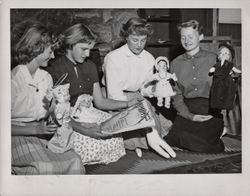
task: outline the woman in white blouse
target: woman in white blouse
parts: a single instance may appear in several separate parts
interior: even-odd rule
[[[153,32],[152,28],[144,19],[138,18],[132,18],[125,24],[124,24],[121,30],[121,36],[126,40],[126,44],[106,55],[103,66],[104,70],[104,81],[106,88],[108,98],[126,101],[140,95],[139,92],[147,78],[153,74],[153,69],[155,61],[154,57],[144,49],[148,38]],[[142,155],[140,148],[148,149],[147,143],[158,153],[167,158],[175,156],[175,153],[167,143],[161,139],[167,133],[162,129],[157,116],[153,115],[156,121],[156,126],[149,131],[143,132],[137,132],[135,131],[124,134],[125,140],[125,147],[131,150],[136,149],[137,155],[140,156]],[[149,96],[148,94],[143,96]]]
[[[53,135],[56,130],[57,126],[53,124],[47,125],[44,120],[48,112],[48,107],[46,110],[44,100],[47,90],[53,86],[52,78],[49,73],[39,68],[42,67],[46,67],[50,59],[54,57],[52,39],[52,37],[46,27],[39,23],[34,23],[22,33],[21,37],[15,46],[15,55],[16,59],[19,64],[11,71],[11,114],[12,152],[12,173],[24,175],[45,174],[84,174],[85,171],[80,159],[76,153],[72,151],[69,151],[62,154],[54,153],[47,148],[48,139]]]

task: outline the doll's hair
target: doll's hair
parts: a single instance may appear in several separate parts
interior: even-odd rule
[[[191,27],[195,30],[197,30],[200,35],[203,34],[203,26],[201,25],[200,24],[197,20],[190,20],[186,22],[184,22],[182,23],[177,25],[177,28],[180,34],[182,28],[186,28]]]
[[[74,45],[75,45],[78,43],[85,43],[89,44],[96,41],[97,38],[95,34],[86,26],[84,24],[78,23],[66,29],[63,33],[59,35],[59,41],[61,50],[65,53],[67,49],[72,49]]]
[[[153,29],[151,25],[144,19],[135,17],[132,17],[124,24],[123,25],[120,32],[120,36],[124,39],[125,39],[130,35],[137,35],[141,36],[142,35],[147,35],[145,36],[150,37],[153,33]]]
[[[157,71],[159,70],[159,66],[158,63],[162,61],[165,62],[166,62],[166,70],[169,70],[169,62],[168,58],[163,56],[160,56],[156,58],[155,63],[155,67]]]
[[[224,48],[226,48],[230,51],[232,59],[234,59],[235,55],[235,51],[233,47],[228,43],[223,43],[219,44],[219,49]]]
[[[36,22],[26,29],[14,47],[15,57],[16,61],[21,64],[27,64],[40,54],[44,52],[45,49],[53,44],[52,33],[48,31],[48,30],[45,26],[38,22]],[[54,49],[53,47],[52,50]]]

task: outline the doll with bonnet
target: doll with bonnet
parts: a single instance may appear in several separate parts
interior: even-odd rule
[[[163,107],[163,101],[164,101],[164,105],[166,108],[170,108],[170,104],[171,96],[173,96],[177,94],[174,92],[170,83],[171,80],[177,81],[177,78],[175,74],[172,74],[168,72],[169,68],[169,60],[165,57],[161,56],[156,59],[155,64],[156,73],[154,74],[153,79],[159,81],[156,83],[154,95],[157,99],[157,105],[161,107],[162,105]]]
[[[225,109],[230,110],[233,108],[234,98],[235,98],[237,85],[235,81],[234,77],[231,76],[234,74],[240,74],[241,72],[240,70],[235,67],[233,63],[233,59],[235,54],[235,52],[232,46],[226,43],[219,44],[218,61],[210,70],[209,73],[210,76],[213,75],[213,79],[212,84],[210,91],[210,103],[212,108],[219,109]]]

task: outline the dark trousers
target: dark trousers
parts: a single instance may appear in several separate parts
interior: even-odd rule
[[[223,117],[219,110],[213,110],[209,109],[209,100],[205,98],[195,98],[191,99],[185,99],[185,102],[190,111],[195,114],[201,114],[205,115],[210,114],[214,117],[207,121],[201,122],[196,122],[185,118],[181,116],[177,115],[174,121],[173,126],[168,135],[164,138],[169,145],[197,152],[214,153],[220,152],[224,151],[224,145],[220,137],[223,131],[224,124],[223,123]]]

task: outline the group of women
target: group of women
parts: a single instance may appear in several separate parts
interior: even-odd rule
[[[15,57],[18,64],[11,72],[11,105],[12,135],[12,174],[85,174],[85,168],[79,155],[72,150],[62,153],[54,153],[47,148],[47,143],[57,129],[57,124],[48,124],[44,120],[53,109],[53,104],[48,108],[44,107],[44,98],[48,89],[64,74],[69,74],[64,83],[70,83],[70,103],[73,107],[79,95],[85,94],[92,95],[94,106],[100,110],[113,111],[128,108],[142,98],[140,91],[146,79],[152,75],[155,61],[154,57],[144,49],[148,38],[153,34],[153,29],[143,18],[132,18],[122,26],[121,35],[127,43],[107,54],[103,63],[104,77],[102,81],[106,90],[106,97],[103,93],[95,64],[88,59],[90,52],[96,42],[96,37],[88,27],[82,24],[76,24],[66,29],[58,38],[56,42],[52,42],[52,34],[45,26],[39,23],[35,23],[25,30],[15,46]],[[171,146],[202,152],[219,152],[225,150],[220,138],[223,128],[223,121],[219,113],[210,112],[208,102],[211,79],[207,74],[209,69],[215,64],[216,55],[200,49],[199,43],[203,36],[198,21],[190,21],[179,26],[182,47],[187,51],[172,62],[171,71],[177,74],[178,81],[175,87],[177,94],[173,99],[173,103],[178,113],[169,134],[163,129],[153,106],[147,102],[152,111],[155,122],[155,127],[138,132],[132,131],[123,135],[124,148],[137,151],[138,156],[142,156],[141,148],[147,149],[149,147],[162,156],[166,158],[177,156]],[[100,140],[113,137],[102,133],[100,127],[96,124],[86,124],[77,122],[72,119],[70,123],[74,131],[81,135]],[[58,48],[63,52],[55,58],[54,53]]]

